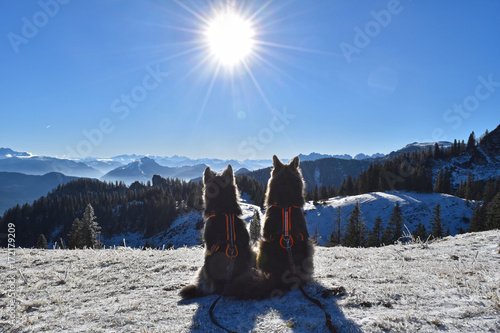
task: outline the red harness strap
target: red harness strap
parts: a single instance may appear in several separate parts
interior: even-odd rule
[[[234,225],[234,214],[228,215],[230,214],[224,214],[226,218],[226,234],[227,244],[225,253],[228,258],[233,259],[238,256],[238,249],[236,243],[235,245],[236,239],[236,233]],[[212,254],[219,250],[220,244],[212,244],[211,251]],[[209,215],[209,219],[216,216],[216,214]],[[231,216],[231,220],[230,217],[228,217]]]
[[[290,234],[292,224],[291,223],[291,212],[292,208],[296,208],[300,209],[300,207],[298,206],[281,207],[276,204],[273,204],[272,207],[277,207],[282,209],[282,234],[280,240],[280,245],[285,249],[290,248],[292,247],[294,242],[291,233]],[[302,240],[304,240],[303,234],[299,233],[300,237],[301,235]]]

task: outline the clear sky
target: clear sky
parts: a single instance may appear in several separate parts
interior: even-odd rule
[[[0,6],[0,55],[1,91],[0,146],[41,155],[82,157],[130,154],[246,159],[279,157],[288,158],[300,153],[318,152],[327,154],[388,153],[412,142],[464,139],[474,130],[478,136],[500,124],[500,0],[475,1],[387,0],[379,1],[233,1],[93,0],[42,0],[37,1],[1,1]],[[207,42],[207,28],[227,5],[244,19],[253,32],[251,52],[231,67],[220,62]]]

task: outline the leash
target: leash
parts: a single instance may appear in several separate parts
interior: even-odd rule
[[[288,259],[292,272],[295,277],[298,277],[294,261],[292,252],[293,240],[289,232],[291,228],[291,218],[290,214],[292,206],[287,209],[283,208],[283,233],[280,240],[280,245],[287,250]],[[337,333],[337,332],[331,321],[331,316],[325,309],[323,305],[319,300],[314,298],[307,294],[307,293],[299,283],[299,289],[304,297],[320,308],[325,314],[325,324],[329,331],[333,333]],[[282,241],[285,241],[285,246],[283,245]],[[287,220],[285,223],[285,219]]]
[[[216,319],[213,311],[215,307],[218,302],[227,292],[230,286],[236,257],[238,256],[238,251],[237,247],[235,243],[236,237],[236,233],[234,227],[234,214],[231,215],[231,223],[229,220],[229,214],[224,214],[226,217],[226,229],[227,239],[228,243],[225,252],[227,257],[231,259],[226,269],[227,270],[226,275],[224,288],[222,293],[212,304],[209,310],[210,319],[215,325],[229,333],[236,333],[221,325]],[[216,244],[212,245],[212,254],[219,249],[219,245],[216,246],[215,250],[213,250]],[[215,214],[208,217],[210,218],[215,216]]]

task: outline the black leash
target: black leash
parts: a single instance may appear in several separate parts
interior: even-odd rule
[[[213,309],[214,309],[217,303],[222,297],[224,295],[220,295],[213,303],[210,308],[209,311],[210,316],[211,320],[215,325],[224,330],[230,333],[237,333],[224,327],[220,324],[217,321],[213,313]]]
[[[325,324],[329,331],[333,333],[337,333],[337,332],[331,321],[331,316],[325,309],[323,305],[319,300],[314,298],[307,294],[307,292],[303,289],[301,285],[299,283],[299,289],[305,298],[312,302],[312,303],[316,305],[324,312],[325,316]],[[286,249],[288,253],[289,264],[290,264],[294,276],[298,277],[295,266],[291,249],[291,246],[287,246]],[[289,244],[289,242],[286,243]]]

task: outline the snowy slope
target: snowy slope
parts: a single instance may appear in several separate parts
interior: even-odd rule
[[[407,227],[411,232],[421,222],[429,232],[431,230],[430,223],[433,210],[438,202],[441,206],[441,215],[445,231],[449,226],[451,235],[457,234],[460,228],[467,231],[473,210],[473,204],[467,205],[465,200],[446,194],[409,192],[401,191],[389,191],[387,192],[377,192],[354,196],[332,198],[322,203],[315,205],[311,202],[306,203],[304,210],[308,225],[308,232],[312,235],[317,226],[321,238],[318,243],[324,246],[333,229],[337,206],[341,206],[343,226],[345,226],[356,202],[359,202],[361,212],[368,230],[372,229],[375,218],[381,215],[384,228],[389,221],[395,203],[399,202]],[[170,229],[152,237],[144,238],[142,234],[130,234],[118,235],[112,238],[101,240],[108,246],[121,245],[125,237],[127,247],[143,247],[147,241],[154,246],[161,247],[170,243],[176,248],[184,246],[194,246],[199,244],[200,230],[196,230],[196,224],[201,218],[201,211],[192,211],[178,217],[173,223]],[[254,205],[250,204],[248,199],[243,195],[240,204],[244,213],[241,217],[249,224],[255,210],[259,210],[261,217],[261,224],[263,224],[265,211]]]
[[[483,164],[472,164],[470,154],[464,154],[454,158],[449,161],[439,161],[435,162],[433,169],[434,182],[437,175],[441,169],[448,168],[452,170],[452,184],[457,188],[461,181],[466,181],[470,172],[474,178],[474,180],[486,180],[490,177],[494,179],[498,178],[500,175],[500,156],[493,156],[491,157],[483,153],[484,159],[488,162]],[[478,152],[482,151],[480,147],[476,147]]]
[[[426,230],[431,231],[430,222],[435,206],[439,203],[441,207],[441,216],[443,220],[443,231],[449,227],[451,236],[457,234],[460,228],[467,231],[473,210],[472,204],[467,205],[464,199],[445,194],[431,193],[421,193],[401,191],[389,191],[385,192],[376,192],[353,196],[332,198],[316,206],[309,202],[305,206],[306,217],[310,234],[317,227],[322,238],[319,244],[324,244],[332,232],[336,215],[335,211],[340,205],[342,219],[345,226],[356,203],[359,202],[360,209],[368,230],[373,229],[373,224],[377,216],[381,216],[384,228],[388,223],[396,202],[398,202],[403,214],[407,228],[412,232],[419,223],[425,224]]]
[[[217,296],[208,296],[190,302],[182,301],[178,295],[179,289],[190,281],[203,261],[203,250],[200,246],[166,251],[123,248],[100,250],[49,250],[17,249],[12,266],[0,260],[0,280],[15,278],[17,288],[13,295],[7,294],[7,284],[0,284],[0,326],[2,331],[27,332],[221,332],[209,321],[208,309]],[[479,233],[464,234],[425,244],[392,245],[380,248],[361,249],[337,247],[331,248],[317,247],[314,258],[316,283],[307,286],[306,290],[321,301],[332,315],[333,322],[339,332],[488,332],[500,331],[500,257],[498,246],[500,242],[500,230]],[[216,306],[215,313],[220,323],[233,330],[241,332],[326,332],[323,313],[308,301],[297,291],[293,291],[280,298],[257,301],[241,301],[225,298]],[[7,307],[16,300],[15,318],[8,317]]]

